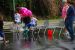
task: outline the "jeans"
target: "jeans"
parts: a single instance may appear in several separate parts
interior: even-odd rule
[[[28,27],[28,28],[37,26],[37,24],[33,25],[35,24],[29,24],[31,23],[25,25]]]
[[[0,30],[0,37],[4,37],[3,30]]]
[[[65,26],[69,33],[71,38],[71,41],[75,40],[74,39],[74,35],[73,24],[73,18],[69,18],[65,20]]]

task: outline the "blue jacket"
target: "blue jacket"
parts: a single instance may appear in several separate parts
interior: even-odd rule
[[[68,9],[67,12],[67,18],[65,19],[72,19],[72,21],[75,15],[75,10],[74,6],[71,5]]]

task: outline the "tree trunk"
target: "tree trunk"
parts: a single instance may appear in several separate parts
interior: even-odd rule
[[[56,4],[56,0],[47,0],[48,2],[48,6],[50,10],[50,16],[58,16],[58,6]]]

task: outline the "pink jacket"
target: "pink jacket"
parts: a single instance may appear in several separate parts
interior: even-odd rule
[[[66,18],[67,12],[67,11],[69,7],[68,5],[67,5],[63,7],[62,12],[62,18]]]

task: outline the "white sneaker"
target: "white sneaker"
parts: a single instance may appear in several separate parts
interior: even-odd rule
[[[70,36],[68,31],[67,32],[66,30],[65,35],[69,40],[70,38]]]
[[[0,41],[3,40],[3,37],[0,37]]]

